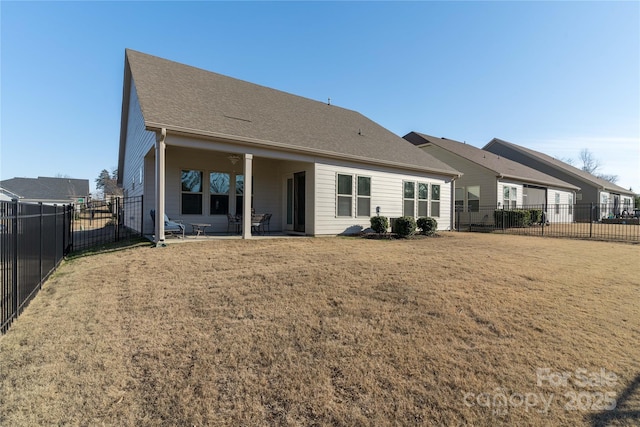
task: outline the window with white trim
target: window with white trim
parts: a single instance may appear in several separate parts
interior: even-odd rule
[[[357,195],[356,216],[364,216],[369,217],[371,213],[371,178],[364,176],[357,176]]]
[[[336,197],[336,215],[339,217],[352,217],[353,197],[353,175],[337,174]]]
[[[403,216],[415,216],[415,182],[409,181],[403,181]]]
[[[555,195],[555,214],[559,214],[560,212],[560,194],[556,192]]]
[[[430,217],[440,217],[440,184],[431,184],[431,208]]]
[[[203,190],[203,172],[196,170],[181,170],[181,214],[187,214],[202,215]]]
[[[467,189],[467,212],[479,212],[480,192],[480,186],[468,186]]]
[[[517,188],[515,187],[503,186],[503,206],[506,210],[510,208],[515,209],[517,206]]]
[[[455,188],[455,212],[463,212],[464,210],[464,191],[465,191],[464,187],[460,188]]]
[[[570,194],[568,196],[568,211],[569,215],[572,215],[573,213],[573,196],[574,195]]]
[[[429,188],[427,183],[423,183],[419,182],[418,185],[418,217],[428,217],[428,190]]]

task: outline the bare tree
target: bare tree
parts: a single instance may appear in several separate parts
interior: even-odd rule
[[[597,177],[597,172],[602,165],[600,161],[596,159],[592,153],[586,148],[583,148],[580,153],[580,161],[583,163],[582,170],[591,174]]]
[[[580,151],[579,159],[583,166],[580,169],[598,178],[614,183],[618,182],[618,175],[600,173],[599,171],[602,166],[602,162],[595,158],[592,152],[586,148],[585,148]],[[570,165],[575,166],[574,160],[570,158],[561,158],[560,160]]]

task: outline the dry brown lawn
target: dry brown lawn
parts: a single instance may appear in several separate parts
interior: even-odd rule
[[[189,426],[335,425],[340,426],[432,425],[638,425],[640,421],[640,320],[639,245],[470,233],[445,233],[441,237],[410,240],[372,240],[353,238],[304,238],[261,240],[213,240],[155,248],[146,245],[66,261],[0,342],[0,426],[62,425]]]

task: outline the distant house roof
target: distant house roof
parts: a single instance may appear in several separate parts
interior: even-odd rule
[[[579,190],[579,187],[556,178],[524,165],[473,146],[468,144],[449,139],[436,137],[416,132],[411,132],[403,137],[417,146],[432,144],[479,165],[493,172],[498,176],[509,179],[514,179],[526,182],[574,190]]]
[[[543,153],[496,138],[493,138],[482,150],[488,150],[488,148],[495,144],[500,144],[509,147],[530,157],[536,159],[570,175],[571,175],[584,182],[597,187],[610,191],[632,195],[635,193],[608,181],[600,178],[589,173]]]
[[[222,75],[128,49],[125,56],[125,75],[120,153],[122,163],[126,136],[129,88],[135,87],[147,130],[166,128],[171,131],[276,149],[308,153],[319,156],[339,158],[455,176],[459,173],[448,165],[407,143],[398,136],[357,112]]]
[[[0,181],[0,187],[7,190],[23,199],[49,201],[66,201],[80,197],[87,197],[89,194],[89,180],[85,179],[60,178],[46,177],[39,177],[37,178],[16,178]]]

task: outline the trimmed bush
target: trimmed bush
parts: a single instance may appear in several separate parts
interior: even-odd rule
[[[495,210],[494,213],[496,228],[524,227],[529,227],[531,223],[530,210],[515,209],[517,210]]]
[[[531,224],[535,224],[543,222],[542,221],[542,213],[543,213],[542,209],[531,209],[529,210],[530,214],[530,220]]]
[[[387,217],[383,216],[375,216],[370,218],[371,227],[375,232],[380,234],[382,233],[386,233],[389,226],[389,221]]]
[[[416,222],[419,229],[421,229],[421,234],[426,235],[432,235],[436,233],[437,227],[437,222],[434,218],[428,217],[419,217]]]
[[[408,216],[404,216],[396,219],[394,223],[394,228],[392,231],[400,237],[407,237],[415,233],[416,229],[416,222],[414,218]]]

